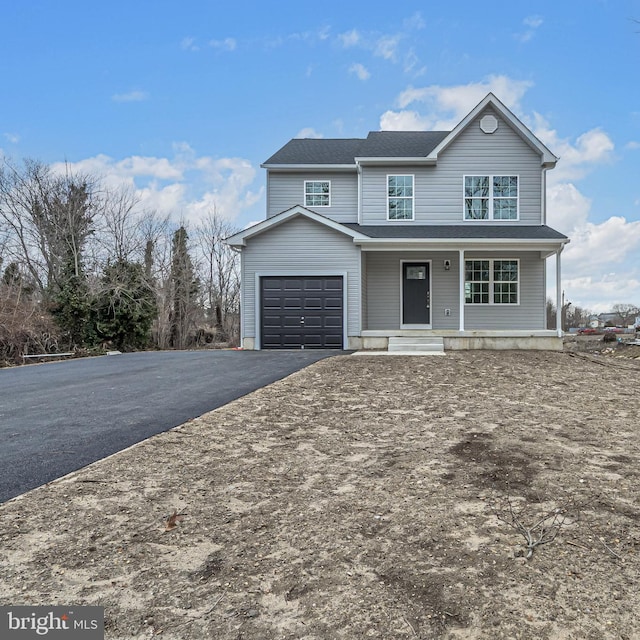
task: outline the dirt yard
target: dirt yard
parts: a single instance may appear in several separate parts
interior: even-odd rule
[[[137,638],[251,640],[418,639],[639,639],[640,631],[640,347],[625,347],[622,359],[614,353],[450,352],[444,357],[335,356],[176,429],[0,506],[0,604],[88,604],[105,606],[106,639]]]

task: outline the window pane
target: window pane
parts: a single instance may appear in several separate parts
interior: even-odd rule
[[[518,277],[518,263],[514,260],[496,260],[494,263],[494,279],[497,281],[517,281]]]
[[[493,181],[493,193],[494,197],[508,197],[517,198],[517,176],[494,176]]]
[[[489,197],[489,176],[465,176],[465,197]]]
[[[504,220],[513,219],[517,219],[517,200],[514,198],[502,198],[494,200],[494,219]]]
[[[412,202],[410,199],[400,198],[391,198],[389,201],[389,219],[412,219],[413,215],[412,208]]]
[[[488,219],[488,199],[478,198],[465,198],[465,219]]]

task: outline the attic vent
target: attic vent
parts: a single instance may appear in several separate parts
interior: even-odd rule
[[[498,126],[498,122],[496,118],[492,115],[485,115],[480,122],[480,127],[482,131],[486,134],[492,134],[497,130]]]

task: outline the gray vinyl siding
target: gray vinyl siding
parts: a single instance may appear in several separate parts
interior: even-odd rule
[[[297,217],[273,228],[247,241],[247,246],[242,249],[242,292],[243,337],[256,337],[256,308],[255,273],[260,272],[267,272],[272,275],[325,275],[346,272],[347,304],[347,335],[360,335],[360,252],[349,237],[305,218]]]
[[[546,328],[545,263],[538,252],[529,252],[521,253],[515,252],[493,253],[489,255],[479,252],[467,252],[464,259],[513,258],[519,258],[520,262],[519,276],[520,282],[519,305],[483,305],[465,304],[465,329],[470,330],[476,329],[505,330],[511,329],[526,330],[540,330]]]
[[[433,330],[459,329],[459,252],[366,252],[366,309],[364,323],[368,330],[395,330],[400,328],[401,322],[400,309],[401,291],[401,261],[431,261],[431,306]],[[465,259],[511,258],[520,260],[520,296],[518,305],[465,305],[465,330],[537,330],[545,328],[545,299],[544,262],[538,252],[509,252],[499,253],[465,252]],[[443,262],[448,259],[451,264],[449,271],[445,270]],[[450,309],[451,315],[445,316],[445,309]]]
[[[503,224],[506,222],[491,222],[463,221],[463,176],[468,175],[519,175],[519,222],[523,224],[541,224],[541,197],[542,175],[540,154],[531,147],[493,110],[487,108],[439,155],[436,166],[362,167],[362,224],[378,224],[387,222],[386,178],[388,174],[414,174],[414,221],[396,222],[392,224],[457,224]],[[499,121],[498,130],[492,134],[485,134],[480,130],[479,120],[488,113],[493,113]]]
[[[370,330],[392,330],[399,329],[401,324],[401,261],[431,261],[431,325],[433,329],[459,329],[459,252],[426,252],[366,252],[366,328]],[[451,265],[449,272],[445,270],[443,262],[448,259]],[[445,309],[450,309],[451,316],[445,316]]]
[[[339,222],[357,222],[358,212],[358,181],[355,166],[353,173],[323,171],[298,173],[300,172],[268,172],[267,177],[268,184],[267,193],[267,217],[271,217],[294,206],[299,205],[305,206],[304,183],[309,180],[329,180],[331,184],[331,207],[307,207],[313,211]]]

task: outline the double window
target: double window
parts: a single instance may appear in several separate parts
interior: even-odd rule
[[[331,189],[331,185],[330,181],[325,180],[323,181],[305,181],[304,185],[305,207],[327,207],[331,206],[330,193]]]
[[[518,176],[491,175],[487,176],[470,175],[464,177],[464,220],[518,220]]]
[[[491,260],[465,260],[465,303],[470,304],[518,304],[519,294],[519,261],[515,259],[495,259]]]
[[[387,216],[388,220],[414,220],[414,175],[387,175]]]

